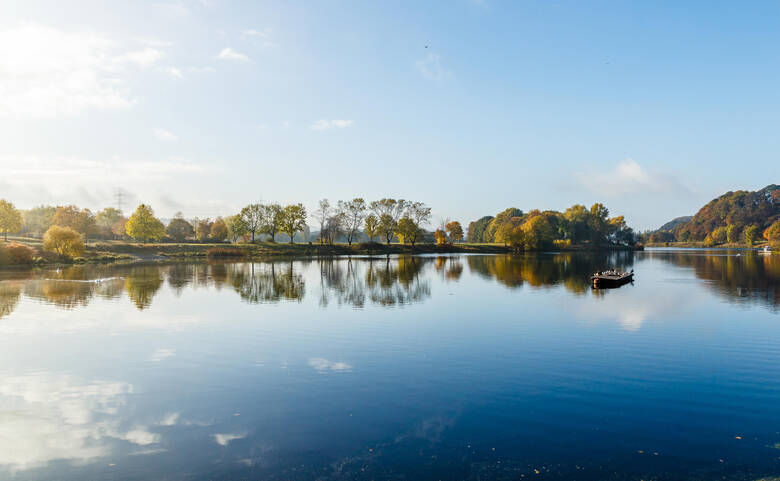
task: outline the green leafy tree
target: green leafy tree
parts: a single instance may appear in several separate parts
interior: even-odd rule
[[[758,226],[754,224],[748,226],[744,229],[744,233],[745,241],[749,246],[753,244],[758,237],[760,230]]]
[[[241,224],[241,231],[251,233],[251,242],[255,242],[255,235],[262,229],[265,217],[266,209],[262,204],[257,203],[255,204],[251,204],[243,208],[239,213]]]
[[[388,214],[382,214],[379,219],[377,230],[385,239],[387,244],[390,244],[397,230],[398,222],[393,219],[392,215]]]
[[[484,242],[500,242],[496,240],[496,233],[500,226],[514,217],[522,218],[523,214],[522,210],[515,208],[508,208],[497,214],[491,221],[488,226],[484,235]]]
[[[280,221],[281,230],[289,235],[291,244],[294,243],[294,237],[297,232],[301,232],[305,230],[307,216],[305,208],[302,204],[298,203],[299,204],[288,205],[283,209]]]
[[[8,233],[17,233],[21,231],[23,226],[23,220],[22,213],[10,202],[0,199],[0,231],[4,236],[4,240],[7,241]]]
[[[406,210],[408,203],[402,199],[384,198],[380,200],[371,202],[370,209],[377,217],[379,221],[378,226],[379,233],[383,235],[387,243],[390,244],[396,232],[398,222]]]
[[[225,219],[227,225],[228,231],[228,235],[231,240],[235,242],[243,236],[248,234],[248,231],[244,222],[240,214],[236,214]]]
[[[271,204],[264,206],[262,231],[270,236],[270,241],[275,243],[275,234],[281,230],[281,226],[284,214],[284,208],[278,204]]]
[[[529,218],[523,223],[522,228],[524,235],[524,244],[527,248],[534,249],[540,249],[549,246],[554,238],[554,230],[547,216],[540,213],[536,215],[529,214]]]
[[[364,226],[364,230],[371,243],[373,242],[375,237],[378,235],[378,231],[379,221],[377,216],[373,214],[369,214],[365,220]]]
[[[127,235],[144,243],[150,240],[158,240],[165,235],[165,228],[161,221],[154,216],[153,209],[149,206],[142,203],[130,217],[125,225]]]
[[[80,234],[71,228],[54,225],[47,230],[43,237],[43,250],[47,252],[52,252],[60,256],[72,258],[82,256],[84,252],[84,243]]]
[[[713,230],[711,234],[712,239],[717,243],[725,243],[727,239],[727,229],[724,225]]]
[[[223,242],[227,239],[229,234],[229,230],[225,221],[225,220],[220,217],[218,217],[211,226],[210,233],[210,237],[215,241],[219,242]]]
[[[576,204],[568,208],[567,208],[563,215],[566,222],[567,238],[571,239],[572,243],[577,244],[581,243],[590,237],[590,230],[589,223],[590,213],[584,205]]]
[[[609,233],[608,223],[609,211],[602,203],[594,203],[591,207],[589,215],[589,222],[591,241],[598,244],[602,243],[606,240]]]
[[[399,242],[404,243],[410,243],[413,247],[421,230],[413,219],[406,215],[405,215],[398,221],[397,228],[397,233],[399,238]]]
[[[730,243],[735,243],[739,242],[740,228],[734,224],[729,224],[726,229],[727,241]]]
[[[469,223],[468,230],[467,241],[471,243],[481,243],[488,242],[485,238],[485,234],[488,226],[493,219],[493,216],[485,216],[477,220]]]
[[[195,233],[191,224],[186,220],[184,218],[182,212],[177,212],[174,217],[169,223],[165,230],[165,232],[170,238],[176,242],[182,242],[189,238],[193,237]]]

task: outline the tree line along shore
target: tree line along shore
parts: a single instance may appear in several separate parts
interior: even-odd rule
[[[488,253],[545,250],[634,249],[637,238],[622,216],[610,217],[606,206],[596,203],[589,209],[581,205],[574,205],[563,212],[532,210],[526,213],[516,208],[509,208],[493,216],[487,216],[470,223],[466,232],[459,221],[446,219],[436,228],[430,228],[432,212],[424,203],[390,198],[367,202],[361,197],[332,204],[326,199],[320,201],[316,210],[310,216],[302,204],[255,203],[247,205],[234,215],[212,219],[185,218],[180,212],[166,222],[156,217],[151,206],[141,203],[129,217],[117,208],[108,207],[96,212],[72,205],[36,207],[20,211],[8,200],[0,200],[0,265],[37,264],[58,262],[115,261],[174,257],[229,256],[279,256],[424,253],[443,252]],[[307,221],[312,221],[316,231],[312,232]]]

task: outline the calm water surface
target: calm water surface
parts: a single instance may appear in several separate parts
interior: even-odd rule
[[[654,250],[635,254],[414,257],[260,263],[204,263],[115,267],[73,267],[67,269],[0,273],[0,478],[26,480],[160,480],[255,479],[273,480],[414,479],[753,479],[780,474],[780,257],[731,252]],[[636,281],[617,290],[591,291],[587,274],[612,266],[636,270]]]

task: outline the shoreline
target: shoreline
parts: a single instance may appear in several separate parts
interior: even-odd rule
[[[474,244],[464,243],[440,245],[434,244],[390,244],[368,243],[348,245],[344,244],[323,245],[319,244],[305,244],[273,243],[267,242],[251,244],[203,243],[164,243],[142,244],[123,242],[94,242],[87,244],[84,256],[67,261],[41,258],[31,265],[0,265],[0,269],[24,267],[38,267],[80,264],[118,264],[212,259],[246,259],[259,260],[289,258],[309,258],[360,255],[372,256],[380,255],[459,254],[509,254],[527,252],[579,252],[630,251],[641,250],[642,246],[633,247],[616,245],[610,246],[596,246],[586,245],[524,251],[518,251],[511,247],[500,244]],[[13,241],[37,247],[27,239],[14,239]],[[221,250],[223,255],[208,255],[211,249]]]

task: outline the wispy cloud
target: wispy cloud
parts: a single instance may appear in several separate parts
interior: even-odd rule
[[[178,136],[169,131],[159,128],[155,128],[154,133],[155,137],[161,141],[170,142],[178,140]]]
[[[418,72],[426,79],[434,81],[440,81],[453,77],[452,72],[445,68],[442,64],[440,55],[433,53],[429,53],[426,58],[417,62],[416,64]]]
[[[216,434],[212,435],[217,443],[222,446],[227,446],[231,441],[244,438],[247,434],[239,434],[224,433],[220,434]]]
[[[249,57],[246,55],[237,51],[230,47],[224,47],[220,52],[217,57],[222,60],[234,61],[245,62],[249,60]]]
[[[609,197],[616,197],[631,194],[660,193],[674,193],[690,195],[690,190],[679,182],[674,176],[661,173],[648,171],[633,159],[627,158],[617,164],[614,169],[603,172],[583,172],[578,175],[578,181],[582,186],[591,191]]]
[[[326,130],[334,128],[341,128],[341,129],[349,127],[354,124],[354,120],[338,119],[327,120],[325,119],[320,119],[315,122],[311,127],[312,129],[317,130]]]
[[[134,102],[124,79],[130,68],[145,69],[155,65],[165,53],[151,46],[137,51],[122,51],[117,43],[103,34],[85,31],[65,31],[29,22],[20,26],[0,31],[0,84],[2,91],[0,98],[0,114],[39,117],[53,117],[79,113],[87,109],[118,109],[130,107]]]
[[[328,371],[339,372],[351,371],[353,367],[349,364],[344,362],[338,362],[330,361],[324,358],[311,358],[308,362],[309,365],[316,370],[323,373]]]
[[[253,29],[246,29],[241,31],[242,36],[250,37],[269,38],[271,31],[269,28],[265,28],[261,30]]]

